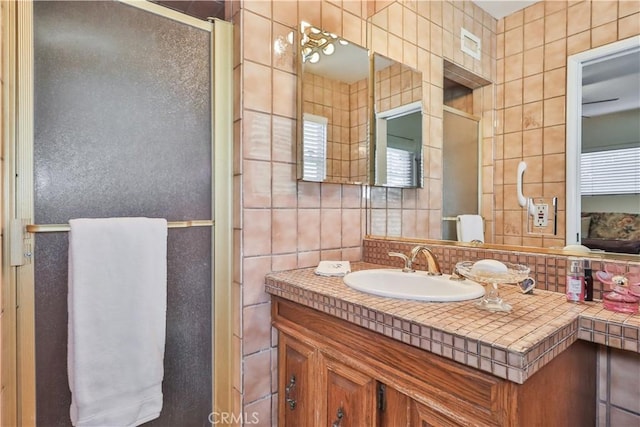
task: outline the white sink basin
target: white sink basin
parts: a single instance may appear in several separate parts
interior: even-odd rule
[[[483,296],[485,292],[482,285],[467,279],[460,281],[450,280],[450,275],[430,276],[425,272],[421,271],[410,273],[397,269],[372,269],[353,272],[344,276],[343,280],[346,285],[352,288],[363,292],[387,297],[436,302],[451,302],[475,299]]]

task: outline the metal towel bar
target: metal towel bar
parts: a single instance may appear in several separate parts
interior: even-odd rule
[[[26,226],[26,231],[30,233],[60,232],[66,232],[70,231],[70,224],[30,224]],[[215,222],[212,220],[192,220],[188,221],[172,221],[167,223],[167,228],[178,228],[201,227],[207,227],[214,226]]]

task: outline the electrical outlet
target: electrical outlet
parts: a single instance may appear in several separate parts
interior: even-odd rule
[[[546,227],[548,224],[548,214],[549,208],[548,204],[535,204],[534,226],[541,227]]]

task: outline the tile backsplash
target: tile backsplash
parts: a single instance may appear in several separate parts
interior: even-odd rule
[[[451,273],[457,262],[462,261],[473,261],[483,259],[494,259],[502,261],[527,265],[531,270],[531,276],[536,280],[536,288],[563,293],[565,292],[565,280],[569,256],[565,255],[547,254],[501,249],[490,249],[459,246],[444,242],[428,244],[436,256],[444,273]],[[397,240],[369,237],[363,240],[363,261],[378,264],[402,267],[402,260],[387,255],[390,251],[407,253],[419,242],[406,240]],[[594,277],[594,299],[601,299],[603,292],[609,290]],[[593,272],[604,269],[604,259],[585,256],[584,259],[590,259]],[[631,262],[625,261],[606,260],[607,264],[622,264],[627,271],[630,267],[640,268],[640,261]],[[416,269],[426,269],[424,258],[419,258],[416,264]]]

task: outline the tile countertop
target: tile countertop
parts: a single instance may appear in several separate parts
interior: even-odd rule
[[[564,294],[536,289],[532,295],[524,295],[513,285],[500,285],[500,294],[513,308],[510,313],[494,313],[478,309],[469,301],[446,303],[435,303],[386,298],[360,292],[346,286],[340,277],[315,276],[313,268],[271,273],[266,276],[266,291],[270,294],[304,305],[441,356],[520,384],[578,339],[640,353],[640,314],[627,315],[604,310],[601,301],[576,304],[566,302]],[[358,262],[352,264],[352,271],[374,268],[390,268],[387,266]]]

